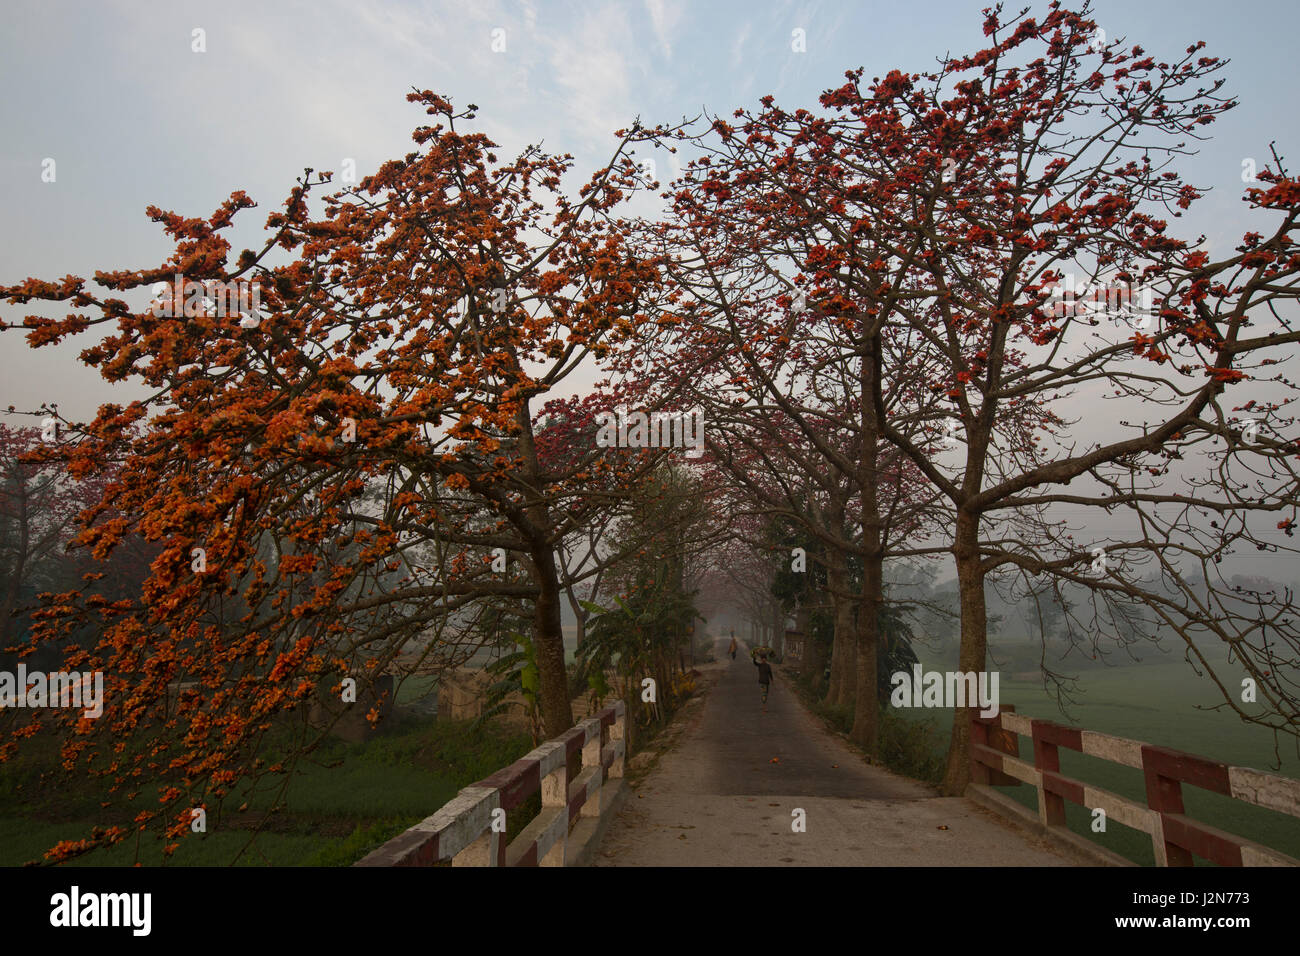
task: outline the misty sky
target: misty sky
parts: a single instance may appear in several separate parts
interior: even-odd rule
[[[426,116],[404,98],[412,88],[433,89],[460,104],[477,103],[481,126],[510,155],[530,142],[575,155],[583,177],[608,159],[615,130],[634,121],[669,122],[707,109],[726,114],[771,92],[786,108],[816,107],[816,96],[859,65],[872,77],[894,68],[924,71],[944,52],[971,52],[983,45],[981,8],[990,1],[906,3],[695,2],[561,3],[532,2],[90,3],[9,0],[0,29],[0,129],[0,283],[159,265],[173,248],[144,211],[148,205],[206,217],[235,189],[245,189],[260,207],[241,213],[228,237],[236,250],[257,243],[267,214],[279,205],[304,167],[339,171],[350,157],[360,177],[415,148],[409,134]],[[1241,104],[1208,129],[1214,138],[1178,166],[1188,181],[1213,190],[1171,231],[1190,237],[1205,232],[1214,251],[1226,252],[1251,225],[1241,207],[1243,160],[1264,164],[1271,141],[1286,156],[1299,145],[1293,44],[1300,8],[1291,2],[1099,2],[1093,15],[1110,39],[1125,36],[1158,57],[1174,58],[1195,40],[1207,40],[1207,54],[1229,58],[1227,89]],[[88,418],[103,401],[129,401],[140,393],[108,385],[75,361],[90,334],[56,348],[30,350],[17,332],[0,335],[0,408],[57,402],[66,418]],[[0,304],[0,317],[18,323],[29,310]],[[674,170],[666,154],[658,155],[658,175],[666,183]],[[806,53],[791,50],[795,29],[806,31]],[[55,160],[55,182],[41,181],[47,158]],[[195,29],[202,29],[207,52],[193,52]]]

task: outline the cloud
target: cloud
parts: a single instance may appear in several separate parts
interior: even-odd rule
[[[681,18],[681,8],[667,3],[663,0],[645,0],[645,5],[651,21],[660,49],[665,57],[671,60],[673,53],[671,36]]]
[[[738,34],[731,50],[731,67],[735,69],[741,66],[743,62],[744,48],[752,33],[752,23],[747,22]]]
[[[550,38],[549,65],[565,109],[563,114],[551,119],[561,125],[556,132],[564,136],[566,125],[581,137],[584,147],[598,151],[611,144],[613,131],[630,125],[639,110],[634,104],[632,71],[636,46],[631,40],[629,24],[618,8],[607,8],[603,12],[588,16],[576,31],[553,31]],[[649,65],[643,58],[635,64],[643,75],[649,75]]]

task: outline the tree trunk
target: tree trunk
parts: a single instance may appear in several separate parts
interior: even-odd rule
[[[771,646],[777,657],[783,659],[785,650],[784,646],[785,614],[780,602],[773,600],[773,639]]]
[[[561,613],[561,593],[553,553],[548,549],[536,549],[531,555],[538,572],[539,593],[535,606],[535,646],[540,686],[540,705],[547,738],[555,738],[571,728],[574,724],[567,686]]]
[[[958,511],[953,551],[956,561],[961,612],[959,670],[965,673],[980,673],[985,669],[987,645],[986,618],[986,600],[979,551],[979,515]],[[963,793],[970,778],[970,719],[976,708],[968,706],[954,709],[952,732],[942,793],[957,797]]]
[[[534,643],[536,662],[539,673],[539,701],[546,737],[554,738],[569,730],[574,723],[567,685],[561,612],[562,590],[555,551],[545,533],[554,526],[545,501],[540,500],[526,508],[528,522],[519,528],[527,541],[538,593],[535,605],[535,626]],[[523,402],[520,408],[518,446],[529,484],[535,488],[545,485],[533,438],[529,402]]]
[[[622,698],[625,704],[625,758],[630,759],[635,748],[639,743],[639,724],[641,705],[639,686],[635,685],[629,672],[624,670],[621,674],[622,692]]]
[[[848,592],[848,576],[845,559],[842,552],[831,551],[828,555],[828,585],[834,610],[834,625],[830,682],[826,702],[831,707],[849,706],[854,698],[853,670],[856,647],[856,637],[853,619],[853,604]]]
[[[860,379],[862,448],[859,455],[858,480],[862,516],[863,578],[858,604],[858,618],[856,632],[856,694],[854,722],[849,735],[851,740],[873,755],[879,751],[879,697],[877,677],[877,657],[879,645],[879,613],[883,598],[883,532],[877,490],[878,476],[876,471],[880,440],[875,405],[868,399],[875,391],[875,377],[879,372],[879,350],[877,346],[871,360],[864,360]]]
[[[671,654],[658,653],[656,657],[654,678],[656,682],[656,694],[655,698],[656,706],[654,711],[662,724],[665,714],[665,708],[670,699],[670,694],[672,671]]]
[[[17,636],[17,626],[12,617],[21,602],[23,583],[27,572],[26,565],[30,543],[30,517],[28,513],[28,492],[21,465],[15,465],[13,475],[13,491],[9,496],[17,505],[16,523],[18,534],[14,563],[4,591],[3,605],[0,609],[0,654],[5,653],[5,648],[11,645]]]
[[[571,610],[575,617],[576,633],[576,648],[581,649],[585,639],[585,621],[588,614],[582,607],[572,588],[565,588],[565,594],[569,603]]]
[[[879,612],[883,596],[883,575],[882,556],[878,548],[879,530],[878,524],[875,530],[876,554],[865,559],[863,586],[858,603],[858,617],[856,630],[854,722],[849,736],[851,740],[873,755],[877,752],[879,743],[879,698],[877,678],[877,658],[879,643]],[[864,527],[864,538],[871,537],[868,529]]]

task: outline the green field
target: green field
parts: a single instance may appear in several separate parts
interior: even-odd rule
[[[206,833],[188,835],[169,859],[162,854],[162,842],[151,836],[94,852],[66,864],[73,866],[128,866],[138,860],[145,865],[349,865],[375,847],[436,810],[462,788],[496,771],[531,750],[530,736],[488,728],[472,732],[468,725],[413,717],[394,724],[364,744],[350,745],[333,739],[288,781],[287,808],[269,815],[270,793],[238,793],[227,800],[221,816],[210,808]],[[40,859],[59,840],[85,839],[93,825],[126,824],[135,811],[113,815],[99,806],[108,796],[98,782],[84,777],[71,778],[40,750],[0,769],[0,865],[15,866]],[[263,829],[249,847],[249,842],[259,824]],[[247,799],[248,810],[236,810]]]
[[[209,812],[208,832],[187,837],[172,858],[163,858],[160,842],[150,837],[137,848],[139,861],[147,865],[346,865],[442,805],[463,787],[501,768],[531,749],[529,736],[407,715],[361,746],[333,741],[289,781],[286,809],[268,817],[269,794],[242,794],[230,799],[222,816]],[[1300,757],[1282,741],[1276,748],[1271,734],[1228,713],[1196,708],[1214,704],[1215,689],[1181,661],[1162,660],[1133,666],[1084,671],[1068,718],[1038,682],[1001,680],[1000,704],[1014,704],[1018,713],[1175,748],[1234,764],[1266,769],[1300,779]],[[0,770],[0,865],[13,866],[36,860],[58,840],[84,838],[92,826],[126,823],[130,815],[106,816],[99,803],[108,796],[90,779],[67,777],[40,748]],[[1183,788],[1190,816],[1300,858],[1300,820],[1187,787]],[[1140,772],[1062,749],[1062,772],[1145,804],[1144,787]],[[1110,820],[1105,833],[1092,833],[1090,811],[1067,803],[1067,823],[1078,833],[1141,864],[1154,863],[1149,838]],[[69,865],[130,865],[138,857],[133,841],[80,858]],[[915,709],[893,711],[902,718],[933,724],[935,748],[947,747],[947,713]],[[1037,808],[1032,787],[1001,788],[1030,808]],[[415,678],[399,694],[399,702],[420,696],[429,689]],[[1021,758],[1032,761],[1031,746],[1021,739]],[[260,822],[264,831],[245,849]],[[247,798],[249,810],[235,810]]]
[[[1067,718],[1039,682],[1000,680],[1000,704],[1014,704],[1017,713],[1185,751],[1235,765],[1253,767],[1300,779],[1300,763],[1294,739],[1275,739],[1267,729],[1243,722],[1233,711],[1204,709],[1216,704],[1218,689],[1206,678],[1198,678],[1185,661],[1164,659],[1129,666],[1083,671]],[[1300,858],[1300,819],[1183,785],[1184,800],[1189,817]],[[1145,804],[1145,788],[1140,771],[1061,749],[1061,773]],[[1149,836],[1110,820],[1105,833],[1092,833],[1090,810],[1067,803],[1067,824],[1076,832],[1138,863],[1154,864]],[[1037,811],[1035,789],[1025,786],[998,788]],[[934,711],[899,709],[898,713],[914,719],[935,719]],[[947,743],[949,729],[946,716],[936,722],[944,747]],[[1022,736],[1020,758],[1032,762],[1032,745]]]

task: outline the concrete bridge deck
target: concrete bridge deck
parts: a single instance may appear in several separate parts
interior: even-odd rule
[[[632,794],[606,834],[593,866],[1065,866],[1096,865],[1006,822],[964,798],[943,798],[928,786],[871,765],[809,713],[779,673],[772,687],[766,714],[762,713],[755,669],[743,648],[735,661],[720,652],[721,662],[702,666],[713,687],[681,717],[682,727],[651,773],[632,784]],[[793,832],[794,810],[806,813],[806,832]]]

